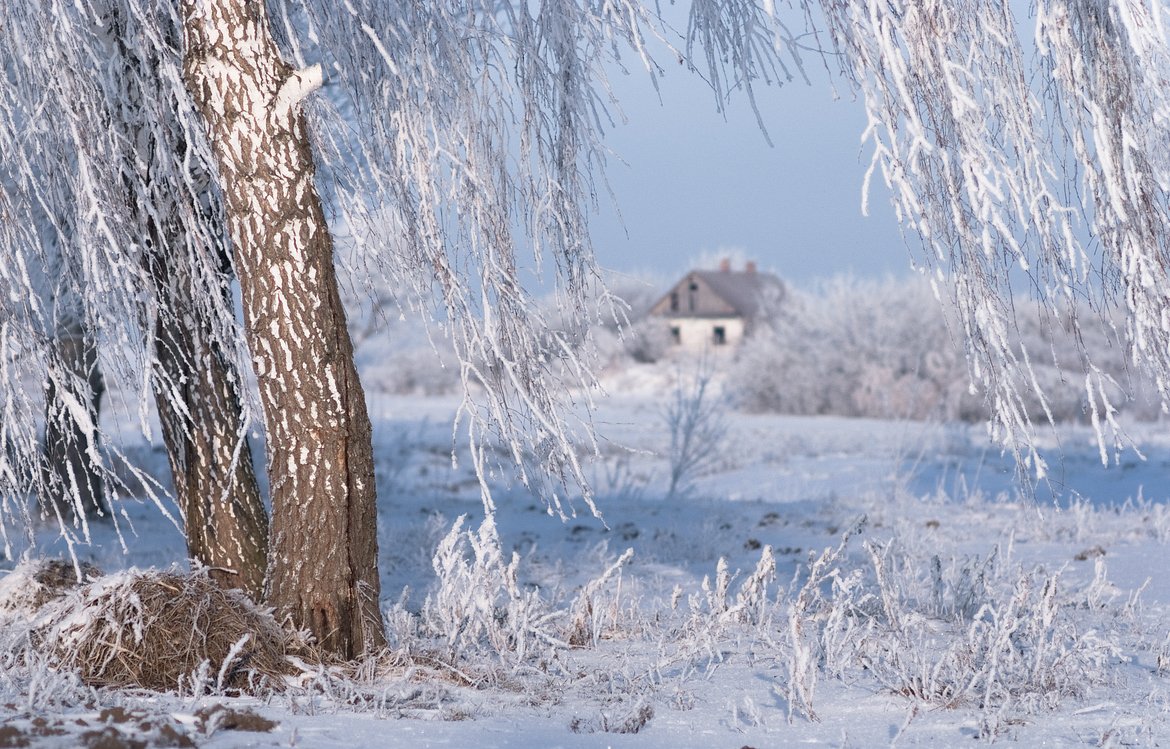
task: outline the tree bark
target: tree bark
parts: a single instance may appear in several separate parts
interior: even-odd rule
[[[87,335],[80,320],[73,319],[59,325],[54,335],[55,372],[50,374],[45,393],[45,432],[43,446],[44,468],[43,494],[40,499],[42,508],[66,521],[75,520],[79,516],[109,518],[103,478],[96,464],[97,428],[105,385],[98,365],[96,348],[91,336]],[[76,406],[84,409],[84,414],[75,411]]]
[[[283,61],[273,41],[263,0],[184,0],[184,76],[206,123],[218,165],[243,300],[245,324],[264,411],[272,505],[268,602],[297,626],[309,629],[327,651],[349,658],[386,646],[378,603],[380,588],[377,567],[376,504],[370,425],[334,272],[332,240],[314,184],[314,165],[299,102],[320,84],[320,68],[297,72]]]
[[[171,96],[158,74],[164,67],[151,45],[140,45],[123,7],[111,2],[103,15],[105,40],[110,54],[120,63],[119,117],[115,120],[133,149],[122,166],[127,201],[148,241],[141,261],[152,282],[154,299],[154,365],[151,381],[176,495],[184,519],[189,559],[209,568],[209,574],[221,587],[242,589],[257,602],[263,599],[268,547],[268,521],[246,437],[238,372],[216,343],[209,314],[196,300],[212,299],[230,305],[231,270],[221,243],[191,231],[181,216],[198,216],[208,227],[222,226],[221,219],[201,200],[211,188],[211,175],[189,153],[189,146],[176,114],[162,121],[150,121],[150,102]],[[160,155],[185,165],[185,184],[175,185],[173,177],[155,172]],[[179,28],[163,28],[169,46],[179,44]],[[198,283],[192,268],[199,259],[208,266]]]
[[[243,424],[238,374],[226,356],[210,341],[210,326],[191,298],[193,290],[188,274],[177,272],[168,255],[170,246],[154,246],[148,256],[161,310],[155,325],[156,368],[152,382],[177,498],[184,517],[189,558],[210,568],[210,576],[225,588],[240,588],[256,601],[263,600],[268,548],[268,519],[257,482]],[[207,293],[224,293],[218,288]]]

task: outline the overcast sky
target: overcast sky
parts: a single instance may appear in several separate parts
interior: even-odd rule
[[[661,82],[661,104],[645,73],[615,74],[611,81],[629,122],[608,134],[608,143],[629,165],[611,160],[608,177],[618,199],[624,226],[606,199],[594,227],[597,255],[602,266],[621,271],[652,271],[669,276],[686,269],[700,257],[728,247],[797,283],[848,272],[861,276],[906,275],[910,268],[910,255],[897,229],[884,183],[877,176],[872,183],[869,218],[861,215],[861,187],[871,150],[859,143],[864,124],[864,108],[843,89],[841,100],[834,100],[827,75],[816,60],[809,67],[813,86],[799,82],[758,90],[758,99],[774,146],[768,146],[745,99],[736,100],[725,121],[715,110],[713,95],[705,82],[680,66],[670,66]]]

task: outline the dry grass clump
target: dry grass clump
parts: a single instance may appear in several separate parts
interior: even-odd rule
[[[79,586],[78,571],[82,581],[94,579],[102,574],[98,568],[83,561],[76,567],[69,561],[43,559],[25,562],[0,578],[0,618],[34,615],[49,603],[63,596],[69,591]]]
[[[76,567],[68,561],[55,559],[47,559],[37,564],[32,576],[35,581],[45,589],[45,602],[103,574],[101,570],[95,566],[86,562],[79,562]]]
[[[42,620],[33,636],[42,650],[52,652],[63,668],[75,669],[86,683],[97,686],[132,687],[166,690],[182,687],[222,690],[243,687],[263,681],[277,688],[283,683],[281,676],[294,672],[285,656],[292,644],[292,637],[277,624],[270,613],[257,607],[241,592],[219,588],[204,572],[181,573],[131,570],[92,581],[61,601]]]

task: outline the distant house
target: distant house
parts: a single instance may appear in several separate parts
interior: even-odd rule
[[[718,271],[693,270],[678,282],[648,311],[651,316],[666,319],[674,343],[686,348],[699,349],[709,346],[732,346],[739,343],[759,315],[765,305],[780,301],[786,292],[783,282],[773,274],[758,271],[754,262],[748,261],[742,271],[732,270],[730,260],[723,260]]]

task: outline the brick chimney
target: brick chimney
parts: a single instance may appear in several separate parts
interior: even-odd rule
[[[730,258],[724,258],[720,261],[719,268],[720,271],[726,273],[730,272],[731,268],[731,262]]]
[[[750,260],[745,263],[745,271],[748,273],[755,273],[757,270],[757,266],[755,261]]]

